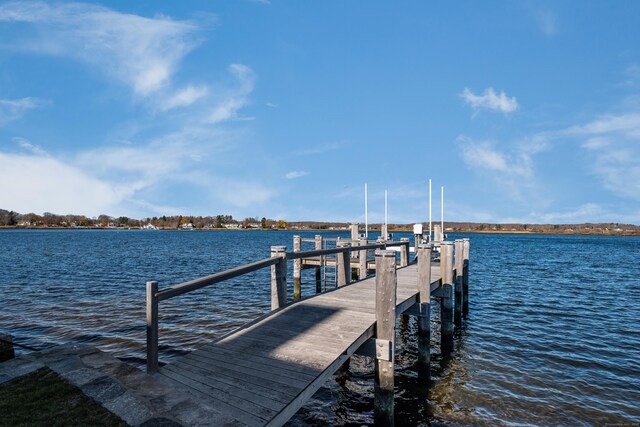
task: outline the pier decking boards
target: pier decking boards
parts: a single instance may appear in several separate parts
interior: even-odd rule
[[[376,289],[375,276],[367,279],[307,298],[272,312],[217,341],[208,344],[160,368],[158,374],[202,396],[220,415],[219,420],[211,420],[212,424],[237,423],[251,426],[282,425],[321,387],[323,383],[367,341],[375,335],[375,321]],[[408,310],[418,302],[418,268],[415,263],[397,270],[396,312],[400,314]],[[438,263],[432,266],[430,292],[440,287],[440,271]]]

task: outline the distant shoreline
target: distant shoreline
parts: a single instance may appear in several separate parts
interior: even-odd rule
[[[285,229],[238,228],[204,228],[198,229],[160,228],[157,230],[142,230],[138,227],[112,227],[78,226],[74,227],[24,226],[0,226],[0,230],[82,230],[127,231],[131,230],[150,231],[179,231],[183,232],[194,231],[199,231],[203,232],[212,231],[246,232],[265,231],[269,232],[276,231],[319,232],[334,232],[338,231],[345,232],[349,229],[341,228],[303,228],[289,227]],[[556,230],[552,231],[540,230],[486,230],[457,229],[453,230],[446,230],[444,234],[500,234],[523,235],[574,235],[597,236],[640,236],[640,231],[617,231],[613,230],[607,231],[598,230],[590,231],[584,230],[576,231]],[[397,232],[412,232],[412,228],[399,227],[398,228],[390,229],[390,233]],[[370,231],[374,232],[378,232],[381,230],[371,228]]]

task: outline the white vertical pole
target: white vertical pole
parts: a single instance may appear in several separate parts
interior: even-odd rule
[[[430,178],[429,181],[429,242],[432,242],[432,182]]]
[[[367,184],[365,183],[365,230],[365,238],[368,238],[368,193]]]
[[[441,189],[441,224],[443,236],[444,236],[444,186],[442,186]]]
[[[387,191],[386,189],[384,194],[385,198],[385,208],[384,219],[385,227],[388,231],[388,211],[387,206],[388,208],[387,199]]]

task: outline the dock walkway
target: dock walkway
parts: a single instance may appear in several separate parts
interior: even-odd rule
[[[375,311],[376,295],[375,276],[321,294],[315,295],[276,310],[246,325],[217,341],[208,344],[159,368],[158,375],[202,396],[220,414],[220,418],[210,422],[217,425],[228,424],[256,426],[284,424],[313,395],[332,374],[375,335],[376,315]],[[418,302],[418,269],[416,263],[397,269],[397,314],[407,311]],[[439,264],[433,264],[431,279],[431,293],[441,286]]]

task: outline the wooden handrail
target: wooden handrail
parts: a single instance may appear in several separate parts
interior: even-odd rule
[[[286,246],[273,246],[271,257],[248,264],[236,267],[200,278],[170,286],[158,291],[158,282],[154,281],[147,282],[147,373],[158,372],[158,335],[159,323],[158,308],[159,302],[227,280],[268,267],[272,268],[271,284],[272,288],[272,309],[276,309],[286,304],[286,261],[325,255],[350,253],[352,251],[363,251],[390,247],[391,246],[405,246],[407,256],[408,254],[409,241],[392,241],[358,246],[347,246],[328,249],[318,249],[310,251],[286,253]],[[339,283],[344,284],[349,283],[349,263],[348,257],[345,255],[343,270],[344,280]],[[345,239],[341,241],[348,244],[350,240]]]
[[[246,274],[274,265],[280,261],[276,258],[269,258],[258,261],[230,269],[207,276],[168,287],[157,292],[158,301],[161,301],[190,292],[214,284],[240,276]]]
[[[388,242],[378,243],[361,246],[339,247],[334,248],[304,251],[287,253],[286,256],[287,259],[297,259],[306,258],[324,255],[328,255],[352,251],[370,250],[396,246],[408,245],[410,242],[394,241],[390,241]],[[349,242],[349,240],[344,240],[345,242]]]

